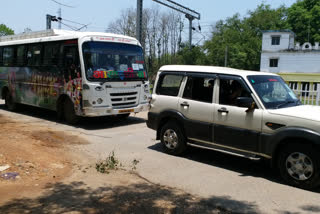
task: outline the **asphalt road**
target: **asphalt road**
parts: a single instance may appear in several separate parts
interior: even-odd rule
[[[141,113],[130,117],[125,121],[119,121],[109,118],[84,118],[76,127],[56,122],[55,112],[53,112],[31,107],[24,107],[22,111],[15,113],[9,112],[4,109],[3,101],[0,101],[0,113],[23,122],[40,124],[75,134],[87,139],[91,144],[76,146],[74,148],[83,151],[92,159],[104,159],[113,151],[122,164],[130,167],[134,160],[138,160],[137,172],[143,177],[151,182],[171,187],[176,187],[188,193],[203,197],[215,202],[219,206],[225,207],[241,213],[320,213],[320,190],[308,191],[284,185],[278,175],[267,166],[262,163],[207,150],[192,148],[182,157],[171,156],[163,153],[161,145],[155,138],[155,131],[148,129],[145,123],[147,113]]]

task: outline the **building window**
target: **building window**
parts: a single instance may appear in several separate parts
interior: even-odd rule
[[[272,45],[280,45],[280,36],[272,36]]]
[[[269,67],[278,67],[278,59],[270,59]]]

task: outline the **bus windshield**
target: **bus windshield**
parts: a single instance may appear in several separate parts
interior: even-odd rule
[[[143,50],[140,46],[128,44],[105,42],[97,42],[91,41],[83,43],[83,52],[86,74],[88,80],[95,81],[124,81],[143,80],[147,80],[147,73],[144,64]]]
[[[281,77],[277,76],[265,75],[251,75],[247,77],[251,84],[260,98],[267,109],[275,109],[287,107],[300,105],[301,104],[294,93],[284,81]]]

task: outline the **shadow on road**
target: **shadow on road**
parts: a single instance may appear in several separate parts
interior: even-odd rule
[[[229,170],[234,171],[240,174],[239,176],[247,176],[263,178],[268,180],[274,182],[286,185],[282,181],[276,170],[273,170],[267,162],[261,161],[255,161],[244,158],[226,154],[206,149],[202,149],[194,147],[188,147],[187,153],[181,157],[191,160],[199,162],[213,166]],[[159,142],[147,148],[160,152],[164,152],[162,148],[162,144]],[[320,193],[320,188],[311,192]]]
[[[240,201],[234,200],[227,196],[223,197],[198,198],[186,193],[182,193],[178,190],[161,186],[155,184],[143,183],[121,186],[111,187],[101,187],[94,189],[87,186],[82,182],[74,182],[70,184],[57,183],[51,186],[47,186],[48,190],[40,197],[31,199],[29,198],[15,199],[1,206],[0,207],[0,213],[79,213],[231,213],[230,210],[239,213],[255,213],[260,212],[255,204],[244,201]],[[227,207],[227,210],[222,207]]]
[[[129,118],[125,119],[122,120],[115,117],[110,116],[108,117],[104,116],[106,117],[94,117],[90,118],[86,117],[82,118],[81,119],[76,125],[73,125],[74,127],[81,128],[88,130],[95,130],[108,128],[112,128],[121,126],[132,125],[141,123],[145,123],[145,120],[142,118],[131,116]],[[15,112],[15,113],[24,115],[36,118],[47,120],[53,122],[64,124],[66,124],[62,121],[58,121],[57,118],[56,112],[41,108],[30,106],[25,105],[21,105],[20,107],[19,105],[19,111]],[[7,111],[4,106],[4,104],[0,104],[0,109],[6,111]]]

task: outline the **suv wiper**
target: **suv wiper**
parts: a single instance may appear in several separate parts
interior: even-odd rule
[[[276,110],[277,109],[288,104],[292,103],[296,103],[296,101],[291,101],[293,100],[289,101],[286,101],[276,106]]]

